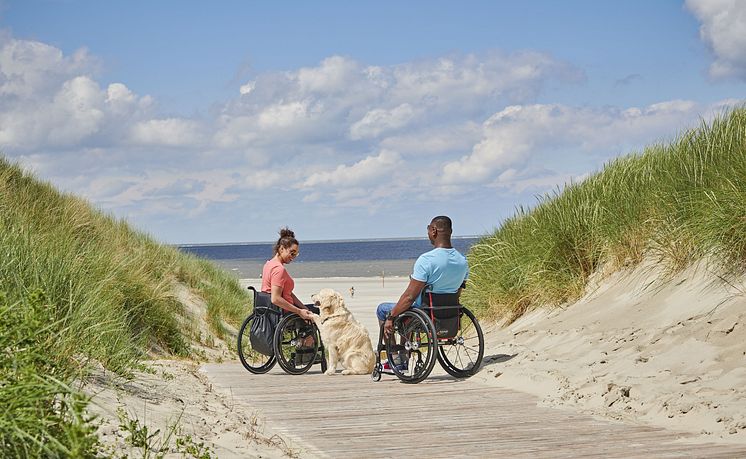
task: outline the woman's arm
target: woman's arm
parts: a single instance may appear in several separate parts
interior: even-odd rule
[[[294,305],[302,309],[307,309],[304,303],[293,293],[291,293],[292,297],[294,301]]]
[[[304,319],[311,320],[312,318],[312,313],[308,310],[304,308],[300,308],[295,305],[291,304],[286,300],[282,297],[283,289],[280,285],[273,285],[271,288],[271,302],[281,308],[287,311],[291,312],[296,313]],[[293,296],[294,301],[298,301],[294,294]]]

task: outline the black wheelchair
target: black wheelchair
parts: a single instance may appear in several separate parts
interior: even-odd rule
[[[286,373],[296,375],[306,373],[315,363],[320,363],[322,372],[326,371],[327,367],[324,348],[319,331],[314,323],[305,320],[295,313],[288,313],[271,303],[270,295],[256,290],[252,285],[247,288],[253,291],[254,301],[254,310],[244,321],[238,333],[237,346],[240,360],[245,369],[254,374],[268,373],[277,362]]]
[[[484,338],[480,325],[472,312],[460,304],[458,294],[436,294],[426,291],[422,295],[422,308],[411,308],[395,317],[393,321],[393,331],[389,337],[385,337],[383,324],[380,328],[376,361],[371,377],[374,381],[379,381],[382,374],[394,375],[404,383],[418,383],[427,378],[432,372],[436,359],[446,372],[457,378],[468,378],[478,371],[484,355]],[[383,351],[390,370],[385,370],[381,361]]]

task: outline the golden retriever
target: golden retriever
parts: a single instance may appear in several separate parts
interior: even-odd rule
[[[314,314],[313,320],[319,329],[322,341],[329,354],[327,370],[324,374],[331,375],[335,374],[337,363],[340,362],[344,368],[342,375],[355,374],[366,374],[371,373],[375,364],[375,355],[368,331],[358,322],[354,318],[345,305],[342,296],[336,291],[327,288],[312,296],[314,303],[318,306],[320,311],[319,315]]]

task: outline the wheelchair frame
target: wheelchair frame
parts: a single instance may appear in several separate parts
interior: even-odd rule
[[[457,378],[467,378],[478,372],[484,353],[484,337],[478,321],[472,312],[460,304],[436,304],[439,299],[452,300],[457,297],[452,294],[433,294],[428,292],[423,294],[423,300],[429,300],[420,308],[412,307],[393,319],[393,334],[387,339],[384,334],[384,324],[380,325],[376,361],[371,377],[373,381],[379,381],[382,374],[394,375],[404,383],[418,383],[427,378],[431,372],[436,359],[447,373]],[[440,333],[445,336],[439,337],[439,332],[444,332],[444,327],[439,328],[434,325],[442,320],[437,317],[438,313],[451,310],[452,318],[458,319],[458,328],[455,334]],[[408,355],[406,368],[401,367],[403,361],[395,362],[394,355],[401,355],[402,351]],[[383,350],[392,371],[385,371],[381,362]],[[470,329],[468,322],[473,326],[473,336],[464,336],[465,328]],[[464,362],[464,357],[468,358],[468,362]],[[472,347],[477,343],[477,349]]]
[[[305,320],[295,313],[286,313],[268,300],[269,294],[256,290],[252,285],[248,289],[253,291],[254,299],[252,311],[240,327],[237,339],[237,348],[240,360],[245,369],[254,374],[261,374],[266,373],[272,369],[277,362],[286,373],[295,375],[306,373],[315,363],[320,363],[322,372],[326,371],[327,365],[323,343],[318,329],[314,323]],[[280,314],[280,319],[275,330],[272,344],[273,350],[273,355],[264,355],[253,349],[250,339],[250,333],[251,325],[258,314]],[[303,345],[309,336],[313,337],[314,343],[310,348]],[[263,295],[267,296],[260,301],[257,300]],[[317,355],[322,356],[318,362]],[[266,303],[271,306],[260,306]]]

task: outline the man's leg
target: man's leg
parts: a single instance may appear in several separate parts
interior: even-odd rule
[[[397,303],[392,303],[386,302],[378,305],[376,312],[377,317],[380,325],[385,321],[387,315],[388,315]]]
[[[386,318],[386,317],[396,305],[396,303],[381,303],[378,307],[376,312],[379,323],[379,330],[382,325]],[[400,365],[406,360],[406,356],[397,354],[391,356],[392,359],[395,365]],[[399,344],[403,344],[401,341]],[[402,339],[404,337],[399,337]]]

